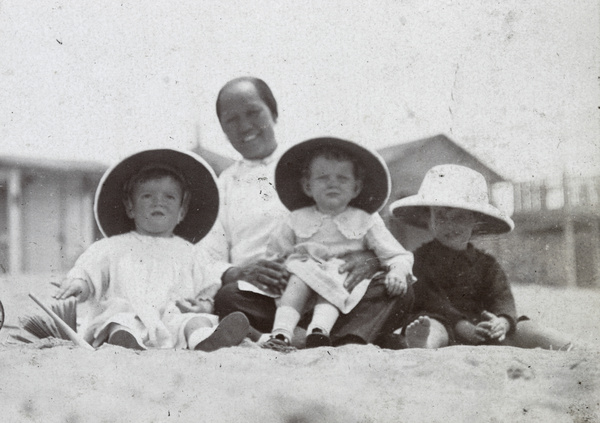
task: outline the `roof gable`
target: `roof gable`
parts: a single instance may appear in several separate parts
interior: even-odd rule
[[[390,168],[394,167],[400,162],[418,161],[423,163],[426,168],[422,169],[423,175],[432,167],[436,165],[449,163],[463,165],[471,168],[483,174],[489,183],[494,183],[507,180],[479,159],[442,133],[434,136],[410,142],[395,145],[378,150],[381,155]]]

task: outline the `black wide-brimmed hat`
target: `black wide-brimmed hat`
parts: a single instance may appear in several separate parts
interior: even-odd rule
[[[475,212],[477,216],[477,224],[472,232],[479,235],[508,233],[514,229],[514,223],[510,217],[489,202],[487,182],[482,174],[470,168],[458,165],[446,164],[433,167],[426,174],[417,194],[393,202],[390,206],[390,212],[412,226],[423,228],[429,228],[430,212],[430,207],[445,207],[456,208]]]
[[[216,220],[219,208],[219,193],[216,181],[216,177],[211,167],[199,156],[190,152],[171,149],[155,149],[142,151],[129,156],[107,170],[103,176],[96,191],[94,209],[96,221],[103,235],[108,237],[129,232],[135,228],[134,221],[127,216],[123,201],[125,184],[137,173],[143,168],[153,164],[162,165],[177,170],[185,179],[190,195],[189,203],[185,217],[175,228],[173,233],[193,243],[197,243],[210,231]]]
[[[391,182],[387,165],[378,153],[351,141],[330,137],[321,137],[307,140],[293,146],[282,155],[277,164],[275,172],[275,186],[281,202],[291,211],[314,204],[314,200],[306,195],[301,186],[301,180],[306,159],[312,155],[314,151],[324,147],[342,150],[354,157],[365,168],[365,175],[362,189],[359,195],[350,202],[350,206],[359,208],[371,214],[379,211],[386,203],[389,197],[391,189]]]

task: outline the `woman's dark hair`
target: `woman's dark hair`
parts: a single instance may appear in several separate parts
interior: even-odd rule
[[[325,146],[316,149],[305,159],[302,165],[302,177],[308,179],[310,176],[310,166],[315,159],[322,157],[329,160],[340,161],[347,161],[352,163],[354,172],[354,176],[357,180],[364,181],[366,173],[364,167],[353,154],[343,149],[339,148]]]
[[[246,76],[233,79],[226,83],[221,89],[218,94],[216,102],[216,110],[219,120],[221,119],[220,102],[223,91],[227,88],[240,82],[249,82],[254,86],[261,100],[266,104],[270,111],[275,122],[277,121],[278,116],[277,103],[271,90],[267,84],[262,80],[255,77]]]

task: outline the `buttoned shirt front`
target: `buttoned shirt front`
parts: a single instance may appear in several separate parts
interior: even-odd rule
[[[276,150],[272,155],[261,160],[240,160],[224,171],[219,178],[219,185],[221,201],[218,219],[212,231],[198,244],[198,248],[205,248],[217,262],[221,274],[232,266],[241,266],[265,257],[268,239],[281,220],[290,213],[280,201],[274,186],[274,172],[279,154]]]

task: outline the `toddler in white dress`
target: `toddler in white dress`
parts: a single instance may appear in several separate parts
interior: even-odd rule
[[[80,256],[55,295],[58,300],[76,296],[79,302],[88,301],[90,312],[83,337],[95,347],[107,343],[135,349],[158,348],[185,348],[208,351],[239,344],[248,333],[249,325],[243,313],[233,313],[218,323],[218,317],[212,314],[212,298],[220,286],[219,276],[207,274],[209,257],[198,252],[193,246],[211,229],[217,216],[219,199],[214,174],[201,158],[191,153],[168,149],[142,151],[125,159],[107,171],[100,182],[96,195],[95,208],[96,222],[106,238],[96,242]]]
[[[340,274],[339,267],[344,262],[338,258],[350,252],[372,250],[386,269],[385,282],[389,295],[403,295],[414,280],[412,276],[413,255],[405,250],[387,229],[377,211],[386,203],[390,189],[390,179],[387,167],[379,155],[352,142],[333,138],[319,138],[306,141],[293,147],[282,156],[276,168],[276,188],[282,203],[292,211],[288,217],[271,236],[268,251],[268,255],[286,257],[286,266],[291,275],[276,312],[271,338],[264,347],[283,350],[290,345],[293,332],[303,313],[314,304],[313,316],[307,331],[306,348],[331,345],[329,334],[340,313],[349,313],[363,296],[369,284],[369,279],[361,282],[349,292],[344,285],[347,274]]]

